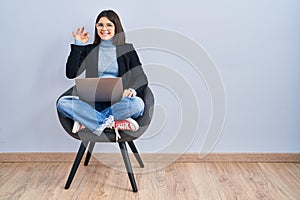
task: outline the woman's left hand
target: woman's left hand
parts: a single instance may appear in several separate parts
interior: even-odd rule
[[[123,97],[132,97],[136,96],[136,91],[132,89],[125,89],[123,92],[122,98]]]

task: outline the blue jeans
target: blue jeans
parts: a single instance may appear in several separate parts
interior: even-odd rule
[[[144,109],[144,104],[143,100],[139,97],[124,97],[118,102],[110,106],[108,103],[101,102],[99,103],[89,104],[81,100],[76,96],[66,96],[59,99],[57,106],[58,111],[65,117],[71,118],[75,121],[77,121],[93,132],[103,124],[103,123],[110,115],[114,116],[114,120],[120,120],[130,118],[128,117],[136,118],[143,115]]]

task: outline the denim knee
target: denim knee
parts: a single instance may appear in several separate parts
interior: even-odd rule
[[[144,110],[144,104],[143,100],[139,97],[134,97],[130,98],[133,108],[134,112],[134,116],[133,116],[134,118],[137,117],[141,116],[143,114]]]
[[[63,96],[65,97],[61,97],[58,101],[57,104],[57,108],[60,113],[64,115],[67,113],[65,112],[69,110],[72,109],[72,100],[78,99],[78,97],[74,96]]]
[[[143,100],[139,97],[134,97],[133,99],[132,97],[133,103],[137,109],[141,111],[142,110],[144,110],[144,104]]]
[[[56,106],[58,111],[61,113],[63,113],[66,109],[68,106],[67,107],[68,103],[67,102],[69,101],[63,98],[60,98],[58,101]]]

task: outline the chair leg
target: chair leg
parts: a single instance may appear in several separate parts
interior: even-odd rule
[[[90,142],[86,157],[84,164],[84,166],[88,166],[89,161],[91,157],[95,144],[95,142]]]
[[[140,156],[133,141],[129,141],[126,143],[128,143],[131,149],[134,154],[135,157],[139,164],[141,168],[144,168],[144,165]]]
[[[130,181],[133,189],[133,192],[137,192],[138,191],[137,188],[133,172],[130,161],[128,153],[125,142],[119,142],[119,145],[121,152],[125,165]]]
[[[79,165],[82,158],[86,149],[86,147],[88,143],[89,142],[82,141],[76,157],[75,159],[71,170],[66,184],[65,187],[65,189],[69,189],[69,188],[74,177]]]

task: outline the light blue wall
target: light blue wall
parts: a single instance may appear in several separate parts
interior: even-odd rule
[[[88,1],[68,0],[64,1],[4,0],[0,4],[1,43],[0,47],[1,57],[0,90],[1,94],[0,139],[0,152],[55,152],[76,151],[79,143],[64,132],[57,119],[55,105],[55,101],[61,93],[74,84],[73,80],[67,80],[64,74],[66,59],[70,50],[69,45],[72,41],[71,32],[83,24],[92,35],[94,19],[101,10],[111,8],[118,12],[124,25],[126,32],[151,26],[175,31],[188,37],[202,46],[214,62],[223,80],[227,98],[226,109],[226,121],[221,135],[212,152],[300,152],[300,104],[299,78],[300,70],[300,1],[296,0],[250,0],[240,1],[236,0],[208,1],[189,0],[179,3],[170,0],[162,1],[157,0],[147,1],[104,1],[94,0]],[[194,89],[199,108],[199,126],[194,138],[183,148],[178,144],[172,144],[174,137],[185,134],[184,132],[176,133],[180,124],[181,106],[172,93],[154,83],[152,86],[158,103],[154,122],[144,138],[137,141],[139,149],[143,152],[160,152],[165,146],[169,146],[171,152],[200,152],[210,122],[211,112],[210,98],[203,79],[195,76],[187,64],[179,58],[165,52],[146,50],[140,50],[139,54],[150,80],[156,78],[150,65],[154,63],[167,66],[182,75]],[[117,145],[97,144],[97,151],[116,151]],[[163,128],[159,129],[165,121]]]

